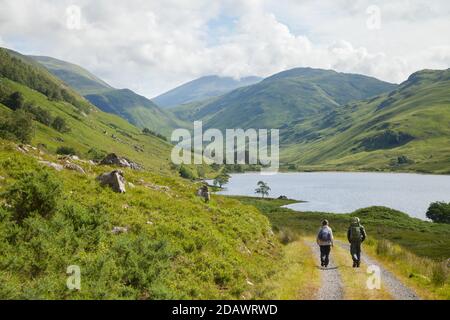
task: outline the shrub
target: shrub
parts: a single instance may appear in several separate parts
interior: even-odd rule
[[[62,146],[57,148],[56,153],[60,155],[76,155],[77,153],[75,149],[71,147],[66,146]]]
[[[87,157],[92,160],[99,161],[106,157],[107,153],[105,151],[96,149],[97,148],[91,148],[87,153]]]
[[[434,222],[441,223],[450,223],[450,203],[438,202],[433,202],[435,203],[431,203],[427,211],[426,216]]]
[[[61,196],[62,190],[59,181],[46,170],[40,170],[24,174],[12,185],[8,189],[6,193],[7,200],[13,212],[13,218],[19,222],[28,217],[31,213],[35,212],[44,217],[48,217],[52,215],[57,208],[58,201]]]
[[[32,119],[31,115],[23,110],[19,109],[11,114],[0,121],[0,137],[10,140],[15,140],[19,141],[23,143],[30,143],[32,138],[34,134],[34,128]]]
[[[439,286],[444,285],[446,282],[448,278],[448,274],[449,272],[448,267],[446,262],[440,262],[442,263],[437,263],[433,266],[431,279],[434,285]]]
[[[24,105],[25,100],[22,93],[18,92],[14,92],[6,99],[5,104],[7,106],[11,109],[13,110],[17,110],[23,107]]]
[[[161,139],[165,141],[167,141],[167,138],[163,135],[154,131],[151,130],[147,128],[144,128],[142,131],[143,134],[150,136],[154,136]]]
[[[221,174],[217,176],[214,180],[214,185],[216,186],[218,185],[221,189],[223,185],[228,183],[231,176],[226,173],[221,173]]]
[[[196,178],[196,176],[192,170],[186,166],[184,166],[182,165],[179,170],[179,172],[180,176],[186,179],[188,179],[192,180]]]
[[[376,251],[377,255],[384,256],[388,257],[389,256],[392,254],[393,248],[390,242],[386,240],[379,240],[376,247]]]
[[[51,125],[52,127],[53,128],[59,132],[63,132],[62,133],[69,131],[69,129],[64,118],[57,116],[53,121]]]
[[[298,239],[298,235],[290,229],[286,228],[284,228],[280,230],[278,234],[279,239],[282,244],[286,245],[297,240]]]
[[[35,120],[47,126],[51,125],[53,121],[53,117],[51,116],[50,112],[38,106],[36,106],[29,104],[24,107],[24,109],[28,112],[33,115]]]

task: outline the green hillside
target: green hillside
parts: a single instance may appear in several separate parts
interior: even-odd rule
[[[296,123],[292,123],[283,130],[287,146],[283,155],[286,162],[293,162],[305,168],[309,166],[313,167],[370,170],[380,169],[387,170],[410,170],[445,173],[450,172],[450,133],[448,125],[450,118],[450,69],[440,71],[424,70],[413,74],[394,91],[369,100],[348,104],[326,114]]]
[[[235,89],[246,86],[252,85],[261,81],[263,78],[255,77],[245,77],[241,79],[234,79],[230,77],[209,76],[205,76],[184,84],[175,88],[152,99],[158,106],[166,108],[197,102],[220,96]]]
[[[106,112],[116,114],[125,119],[135,126],[142,128],[149,128],[149,129],[160,133],[166,136],[169,136],[174,128],[184,127],[187,125],[169,113],[157,107],[153,102],[146,98],[135,93],[128,89],[115,89],[95,94],[89,94],[85,96],[90,102]]]
[[[265,295],[266,280],[282,267],[277,262],[282,253],[277,239],[272,232],[268,220],[256,209],[234,200],[214,196],[208,204],[195,194],[201,184],[180,177],[169,161],[171,145],[149,133],[145,135],[137,128],[118,116],[104,112],[91,105],[76,93],[70,92],[72,99],[85,103],[88,113],[64,100],[54,100],[53,94],[58,88],[67,88],[41,67],[20,59],[12,59],[7,51],[8,60],[2,57],[0,79],[0,280],[0,299],[230,299],[257,298]],[[121,167],[125,181],[126,193],[116,193],[96,180],[99,175],[118,168],[105,166],[87,160],[98,160],[110,151],[143,165],[139,171]],[[81,273],[81,290],[67,290],[68,266],[79,266]],[[60,159],[55,153],[62,151],[79,156]],[[24,72],[11,75],[4,69]],[[48,96],[28,86],[33,84]]]
[[[201,119],[207,119],[206,123],[207,127],[223,129],[228,128],[281,128],[292,121],[301,120],[336,109],[341,104],[377,95],[392,90],[395,85],[364,76],[340,73],[334,71],[308,68],[298,68],[279,73],[251,86],[237,89],[214,100],[202,106],[192,114],[192,107],[187,108],[190,118]],[[177,110],[181,117],[182,111]]]
[[[113,113],[127,120],[131,123],[141,128],[145,127],[168,136],[174,128],[184,126],[182,122],[175,118],[171,115],[163,111],[150,100],[128,89],[115,89],[94,75],[79,66],[63,61],[49,57],[35,56],[30,56],[56,76],[69,85],[93,104],[102,110],[109,113]]]
[[[111,86],[91,73],[77,65],[73,64],[53,58],[44,56],[28,56],[46,67],[49,71],[69,85],[82,95],[97,93],[104,91],[108,91],[113,89]]]

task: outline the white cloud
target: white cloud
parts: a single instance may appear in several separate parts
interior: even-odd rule
[[[239,77],[250,75],[266,76],[285,69],[301,66],[329,68],[347,72],[362,73],[395,82],[403,81],[410,73],[423,68],[448,68],[450,64],[450,42],[447,33],[450,28],[450,6],[447,0],[427,2],[421,0],[377,1],[381,14],[380,30],[369,30],[366,26],[367,15],[366,10],[373,2],[340,0],[322,2],[307,0],[249,1],[227,0],[212,2],[208,0],[183,1],[179,0],[159,1],[153,0],[101,1],[75,0],[70,1],[16,0],[0,0],[0,42],[25,53],[48,55],[80,64],[106,80],[116,87],[128,87],[144,95],[151,96],[202,75],[215,74]],[[81,8],[80,30],[68,28],[66,10],[71,4]],[[223,24],[217,33],[211,30],[208,23],[213,20]]]

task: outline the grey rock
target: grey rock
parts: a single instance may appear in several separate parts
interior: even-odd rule
[[[120,193],[124,193],[126,192],[125,185],[125,179],[121,170],[114,170],[114,171],[106,173],[104,173],[97,177],[97,179],[100,183],[103,186],[107,185],[107,186],[111,187],[114,192]]]
[[[118,156],[117,154],[113,153],[106,155],[106,157],[99,163],[102,165],[110,165],[128,168],[130,168],[134,170],[141,170],[142,166],[126,158]]]
[[[86,174],[86,173],[82,167],[76,164],[70,162],[66,162],[64,165],[65,170],[66,169],[75,171],[81,174]]]

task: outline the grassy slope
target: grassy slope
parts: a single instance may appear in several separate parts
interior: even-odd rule
[[[171,114],[158,108],[153,102],[144,97],[137,94],[130,90],[126,89],[114,90],[105,91],[93,94],[89,94],[85,96],[89,101],[104,111],[116,114],[127,120],[134,125],[141,128],[145,127],[170,137],[173,128],[183,127],[188,126],[182,121],[178,119]]]
[[[159,109],[152,101],[128,89],[115,89],[94,75],[79,66],[63,61],[49,57],[41,57],[31,56],[57,77],[61,79],[73,88],[79,93],[83,95],[92,103],[101,109],[106,112],[113,113],[122,117],[141,129],[145,127],[168,136],[173,129],[185,125],[171,114]]]
[[[53,58],[44,56],[28,56],[43,65],[58,78],[63,80],[78,92],[83,95],[105,91],[113,89],[111,86],[86,70],[77,65],[73,64]]]
[[[31,214],[20,226],[9,219],[8,207],[0,206],[0,260],[1,298],[108,299],[215,298],[252,298],[265,291],[264,284],[269,276],[273,274],[280,254],[276,239],[271,234],[269,222],[252,206],[244,206],[237,201],[215,196],[208,205],[195,195],[196,185],[174,176],[165,176],[147,171],[141,172],[125,170],[126,180],[134,184],[135,188],[127,187],[127,194],[116,194],[108,188],[103,188],[95,181],[95,177],[109,168],[78,162],[87,172],[87,176],[65,170],[61,172],[43,168],[63,184],[63,194],[59,202],[59,209],[50,219]],[[37,157],[56,162],[53,156],[30,152],[27,156],[14,150],[14,145],[1,141],[0,154],[0,190],[4,191],[23,174],[29,175],[38,172],[40,166],[37,162]],[[70,265],[79,265],[82,273],[81,291],[68,291],[65,285],[67,277],[65,270]],[[113,226],[129,227],[128,233],[117,235],[110,233]],[[142,181],[156,186],[168,186],[169,191],[145,186]],[[9,200],[2,195],[1,203]]]
[[[87,157],[87,152],[92,148],[107,152],[115,152],[120,155],[128,157],[150,169],[168,171],[169,167],[168,162],[171,146],[167,143],[157,138],[143,135],[140,130],[119,117],[114,115],[105,113],[95,109],[88,115],[81,115],[77,109],[68,103],[51,101],[41,94],[22,85],[1,77],[2,84],[12,91],[19,91],[24,94],[25,99],[51,112],[52,116],[60,116],[64,118],[71,130],[67,133],[60,133],[49,127],[36,123],[36,133],[33,144],[44,144],[50,152],[55,152],[59,146],[69,146],[75,148],[81,156]],[[143,147],[144,152],[135,151],[134,146]],[[1,112],[7,112],[6,106]],[[116,136],[119,140],[114,139],[112,135]]]
[[[396,90],[390,93],[365,102],[359,102],[344,106],[327,115],[296,124],[287,129],[284,134],[288,143],[297,142],[285,149],[282,155],[284,161],[297,163],[299,168],[310,169],[338,169],[347,170],[351,169],[366,170],[409,170],[445,173],[450,172],[450,163],[448,159],[450,152],[450,132],[448,126],[450,119],[450,90],[450,70],[436,71],[425,71],[414,74]],[[367,149],[364,144],[367,139],[376,137],[388,130],[405,133],[415,138],[410,143],[382,147],[375,150]],[[407,164],[399,165],[396,159],[400,156],[406,156],[414,162]]]

